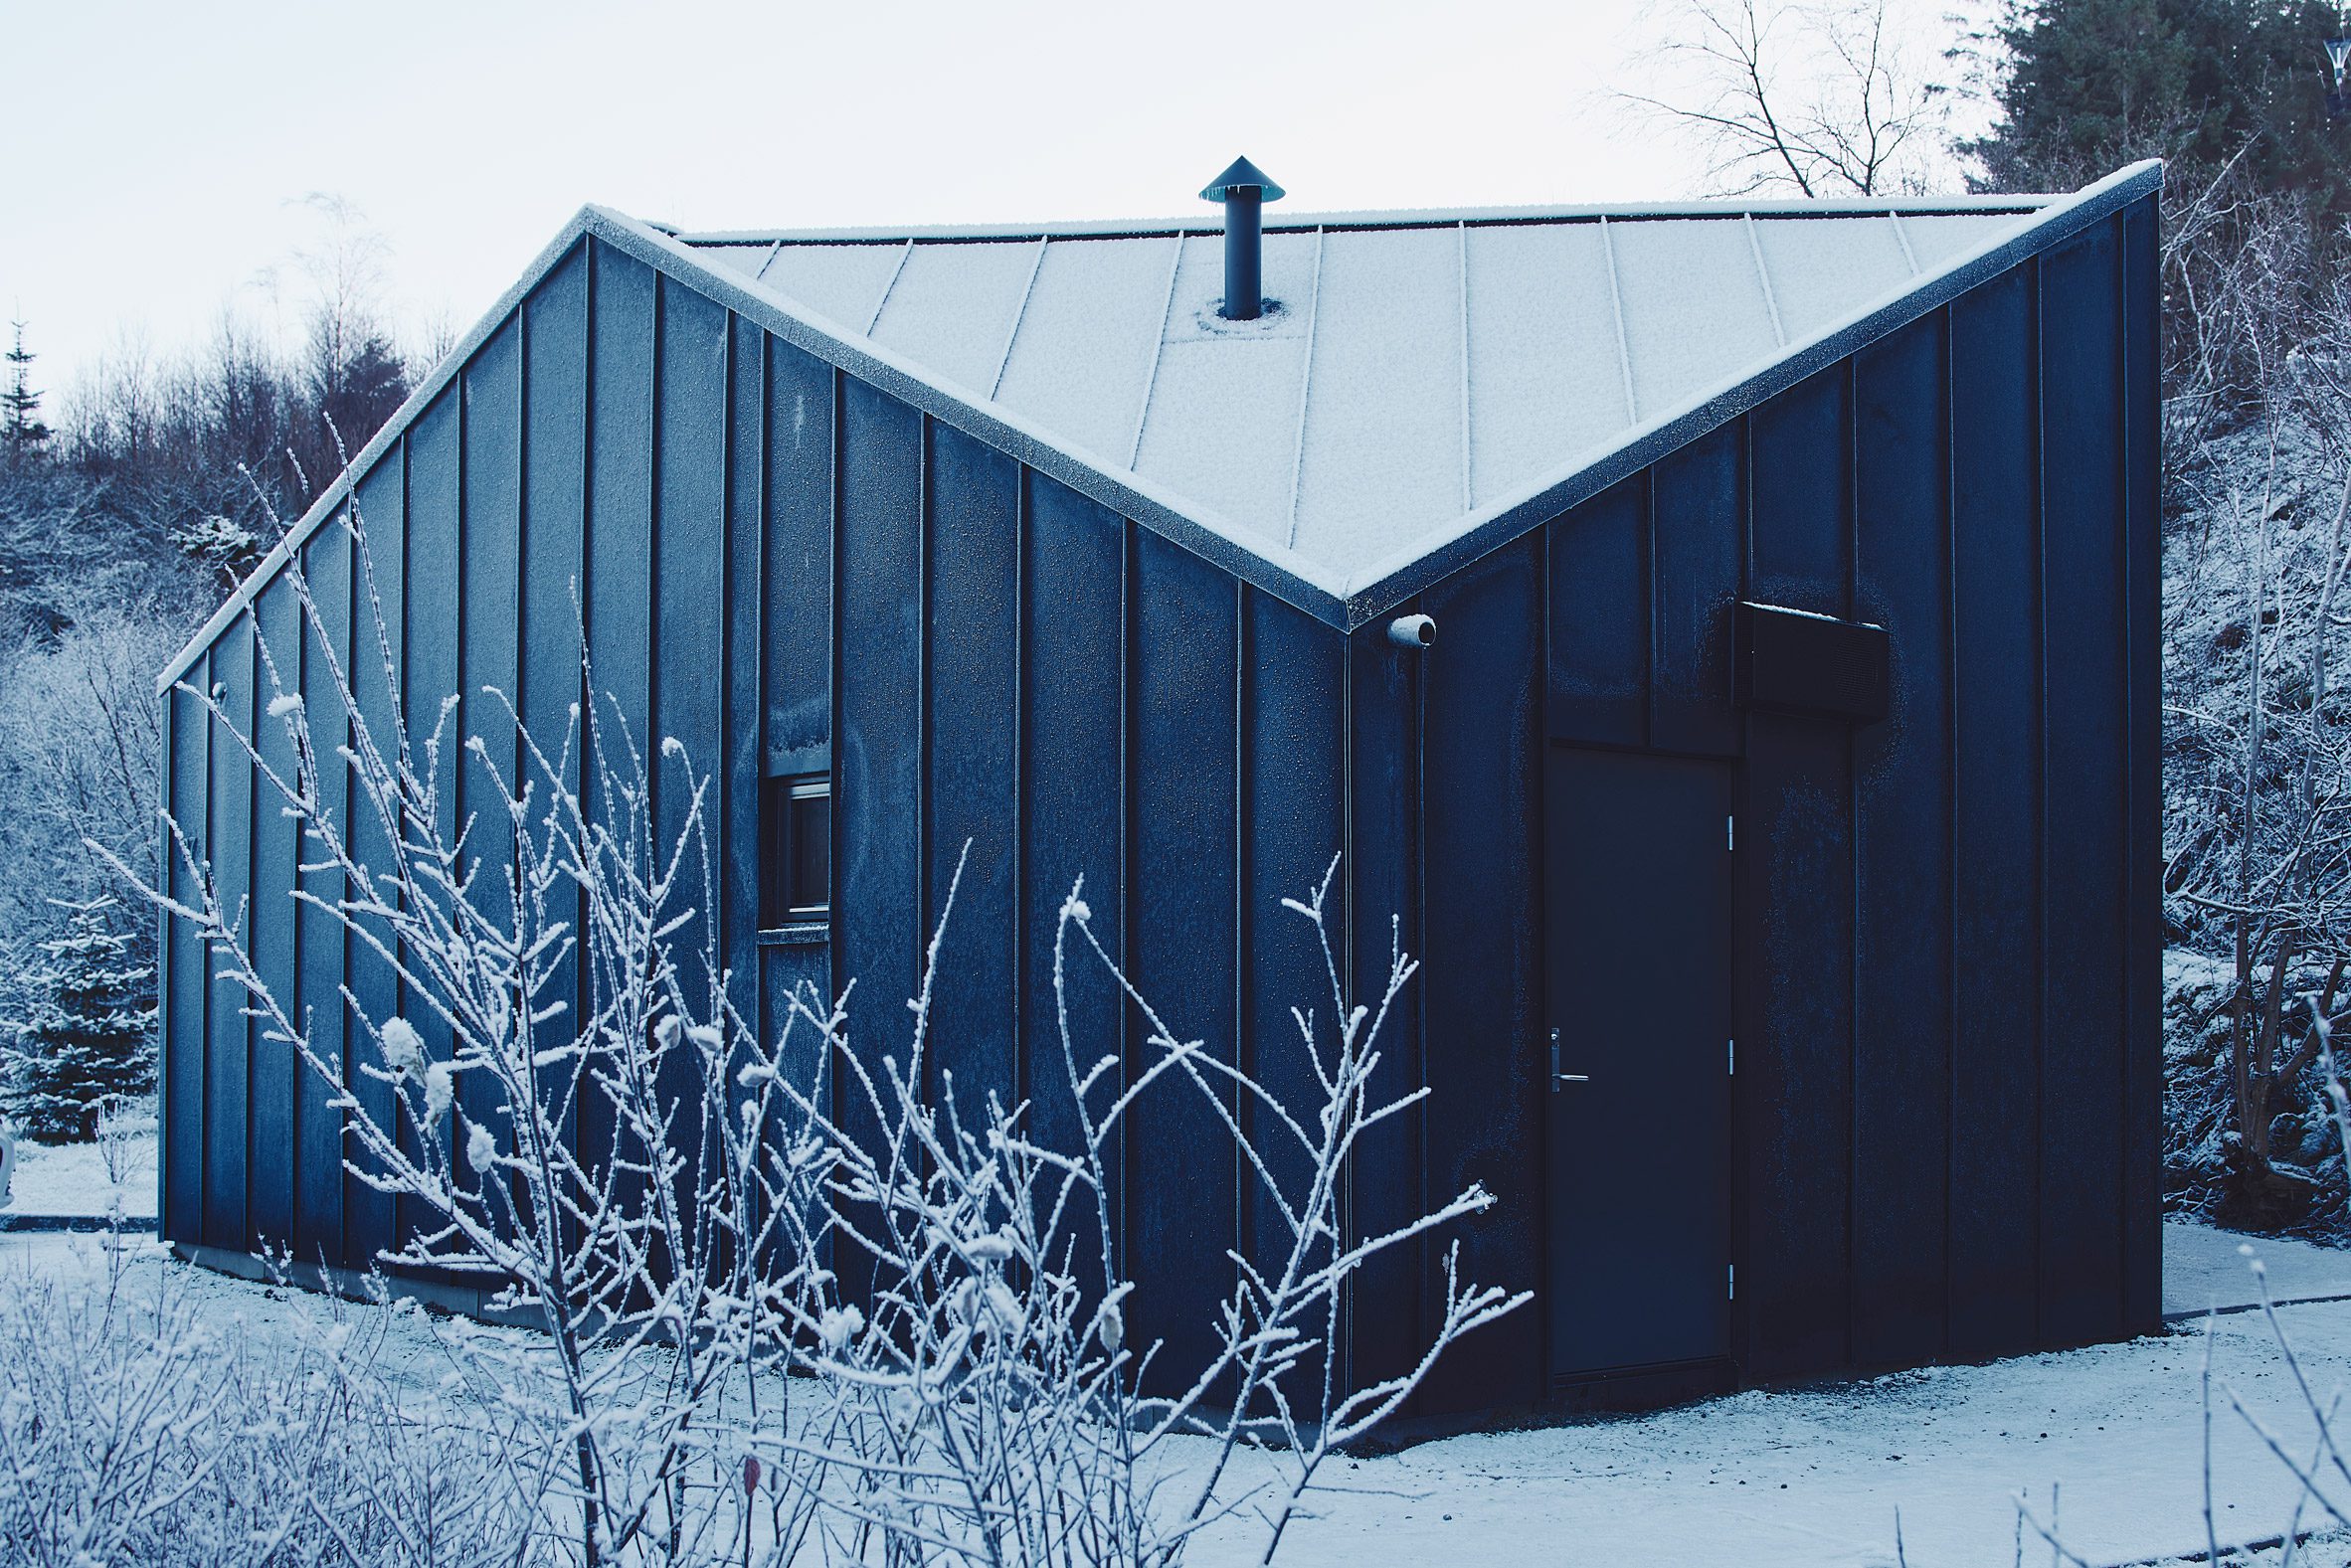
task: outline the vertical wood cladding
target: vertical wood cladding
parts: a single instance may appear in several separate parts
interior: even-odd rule
[[[1740,717],[1742,901],[1738,1293],[1742,1373],[1767,1378],[2016,1352],[2144,1330],[2157,1318],[2157,914],[2155,398],[2152,364],[2152,205],[2143,203],[1968,292],[1581,505],[1550,525],[1548,726],[1554,738],[1590,745],[1706,750],[1718,743],[1674,715],[1705,652],[1693,582],[1712,573],[1718,601],[1736,584],[1707,542],[1727,512],[1744,541],[1746,597],[1885,625],[1895,647],[1897,706],[1887,722],[1863,728],[1757,713]]]
[[[1278,901],[1306,895],[1342,848],[1331,929],[1350,1004],[1376,1002],[1396,946],[1427,963],[1380,1037],[1379,1093],[1432,1092],[1366,1141],[1346,1185],[1351,1226],[1371,1234],[1480,1181],[1499,1202],[1458,1231],[1467,1278],[1538,1289],[1546,1277],[1545,1023],[1576,999],[1543,994],[1543,760],[1552,742],[1718,759],[1738,778],[1734,1185],[1737,1372],[1752,1380],[2014,1351],[2146,1328],[2156,1311],[2156,632],[2153,212],[2143,203],[1795,385],[1395,607],[1436,617],[1438,645],[1408,653],[1375,621],[1346,635],[615,251],[587,241],[549,273],[357,485],[369,555],[324,530],[304,550],[327,638],[313,649],[276,590],[260,598],[259,634],[319,727],[340,730],[323,652],[348,665],[361,717],[383,732],[396,694],[422,731],[447,697],[512,768],[483,684],[512,692],[535,733],[558,732],[579,699],[583,616],[603,719],[679,740],[714,787],[703,824],[720,878],[716,931],[747,1014],[772,1038],[791,986],[858,983],[852,1030],[867,1061],[902,1052],[925,944],[964,865],[937,985],[928,1072],[971,1114],[989,1093],[1030,1101],[1040,1136],[1074,1138],[1068,1068],[1116,1058],[1131,1079],[1159,1050],[1073,932],[1055,992],[1055,923],[1080,876],[1092,930],[1176,1030],[1288,1094],[1309,1087],[1290,1006],[1329,1012],[1311,930]],[[173,1238],[239,1248],[281,1238],[361,1267],[396,1238],[392,1204],[337,1170],[337,1118],[255,1033],[184,933],[166,940],[164,1228]],[[1202,1357],[1233,1250],[1271,1260],[1289,1237],[1195,1086],[1168,1080],[1114,1145],[1110,1249],[1147,1290],[1132,1321],[1175,1364]],[[236,743],[185,693],[168,698],[168,796],[226,892],[254,896],[256,956],[312,1009],[358,1100],[388,1115],[389,1091],[355,1071],[401,998],[388,967],[315,917],[284,918],[293,846]],[[1895,648],[1895,712],[1867,728],[1736,708],[1726,612],[1740,597],[1885,625]],[[768,777],[832,777],[834,913],[823,942],[757,932],[758,789]],[[1443,1361],[1417,1406],[1427,1413],[1537,1402],[1568,1354],[1532,1309],[1483,1331]],[[1392,1376],[1417,1355],[1448,1236],[1376,1263],[1342,1325],[1346,1375]],[[230,624],[189,676],[250,736],[268,700],[251,613]],[[443,747],[447,810],[487,808],[488,779]],[[381,824],[346,805],[358,855],[382,858]],[[686,796],[665,771],[655,810],[674,831]],[[591,1107],[576,1133],[592,1157],[613,1135]]]
[[[1547,1085],[1540,945],[1542,620],[1541,537],[1535,534],[1486,558],[1422,595],[1422,605],[1442,629],[1441,656],[1426,659],[1421,744],[1423,1008],[1426,1082],[1433,1091],[1423,1119],[1426,1204],[1440,1203],[1480,1182],[1498,1202],[1462,1227],[1462,1275],[1483,1284],[1532,1289],[1540,1278],[1545,1198],[1539,1109]],[[1522,1310],[1449,1354],[1427,1403],[1452,1409],[1519,1403],[1533,1396],[1544,1360],[1540,1314]],[[1427,1295],[1421,1307],[1423,1327],[1434,1323],[1437,1302]],[[1422,1292],[1438,1290],[1438,1272],[1422,1268]]]

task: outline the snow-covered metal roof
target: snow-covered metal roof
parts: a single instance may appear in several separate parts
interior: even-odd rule
[[[1359,626],[1440,577],[1962,291],[2160,188],[2160,162],[2128,166],[2071,196],[1308,215],[1266,227],[1266,288],[1283,307],[1250,324],[1215,317],[1220,231],[1213,220],[693,235],[585,207],[444,360],[160,675],[166,690],[258,595],[542,279],[587,237],[681,278],[792,343],[982,438],[1341,628]]]
[[[1360,583],[1363,571],[1443,539],[1460,518],[1613,446],[1656,418],[1698,403],[2033,220],[2047,200],[1997,202],[1678,207],[1614,212],[1345,215],[1268,225],[1263,256],[1268,314],[1244,323],[1219,316],[1221,234],[1211,214],[1199,223],[905,234],[677,236],[678,241],[840,333],[899,357],[975,403],[1001,408],[1110,473],[1130,472],[1223,522],[1243,541],[1302,559],[1328,581]]]

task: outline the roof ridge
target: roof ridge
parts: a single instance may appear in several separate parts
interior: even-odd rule
[[[2071,201],[2072,194],[1960,194],[1901,198],[1874,197],[1758,201],[1730,198],[1642,203],[1547,204],[1295,212],[1264,220],[1263,232],[1309,232],[1320,229],[1429,228],[1617,220],[1763,217],[1867,218],[1896,213],[1922,216],[2036,212]],[[675,233],[669,237],[690,248],[786,244],[1022,243],[1039,239],[1140,238],[1200,231],[1196,218],[1141,217],[1013,223],[786,227]]]

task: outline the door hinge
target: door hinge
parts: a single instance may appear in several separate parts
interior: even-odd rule
[[[1735,815],[1725,815],[1725,843],[1726,851],[1735,851]]]
[[[1735,1264],[1726,1265],[1726,1299],[1735,1301]]]
[[[1735,1038],[1726,1040],[1726,1071],[1728,1075],[1735,1076]]]

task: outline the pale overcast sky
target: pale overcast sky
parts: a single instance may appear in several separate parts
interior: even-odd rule
[[[408,327],[436,313],[469,326],[583,202],[696,229],[1212,214],[1194,193],[1237,152],[1287,185],[1292,210],[1616,200],[1690,195],[1700,175],[1691,155],[1610,109],[1603,94],[1639,38],[1635,0],[1430,4],[1194,0],[1178,5],[768,3],[378,4],[0,2],[9,153],[0,163],[0,304],[28,320],[42,383],[57,392],[128,328],[165,354],[202,337],[226,304],[267,315],[270,295],[255,279],[319,230],[299,201],[313,191],[344,197],[390,242],[391,301]]]

